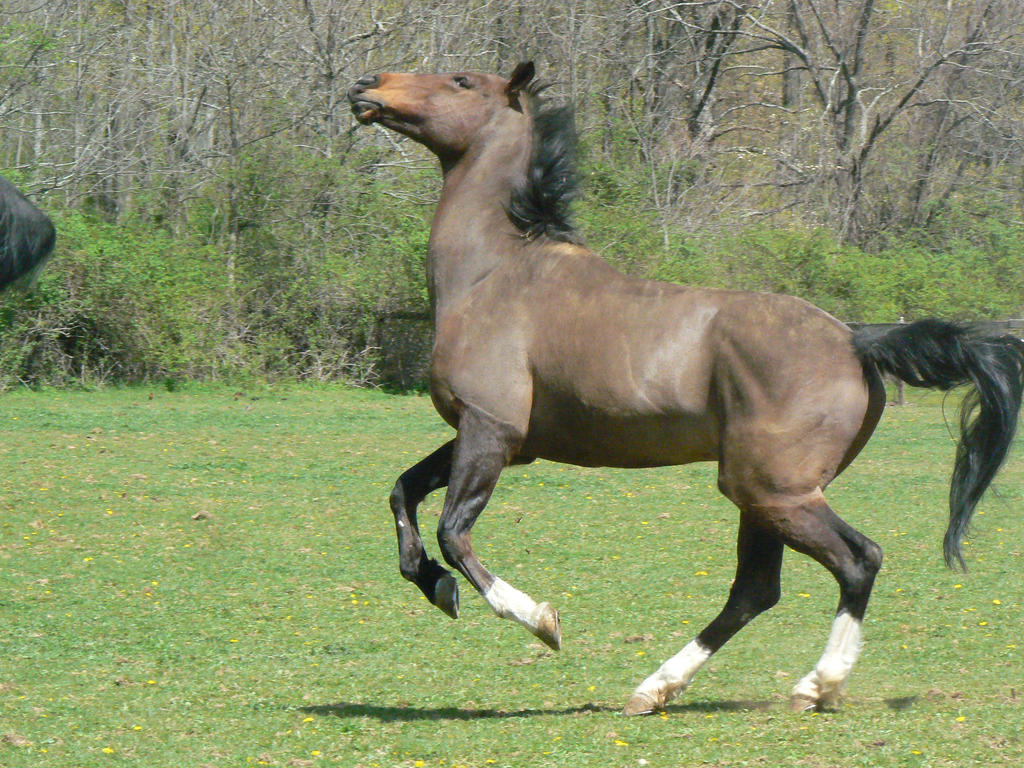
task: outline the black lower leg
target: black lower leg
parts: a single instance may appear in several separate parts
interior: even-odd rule
[[[483,593],[494,583],[494,577],[486,569],[473,552],[470,535],[474,523],[487,504],[504,467],[514,460],[517,446],[521,443],[522,435],[511,426],[476,408],[466,406],[460,415],[458,431],[452,458],[449,484],[437,533],[442,555],[448,564],[462,573],[477,590]]]
[[[840,518],[825,502],[807,508],[810,515],[807,523],[799,533],[787,542],[795,549],[809,555],[827,568],[835,578],[840,589],[840,596],[837,613],[846,613],[859,621],[863,621],[876,576],[882,564],[882,551],[879,546]]]
[[[833,706],[838,703],[844,686],[859,653],[862,624],[875,577],[881,565],[882,553],[877,545],[847,524],[832,511],[822,497],[800,506],[798,514],[790,513],[785,519],[790,521],[785,530],[786,544],[812,557],[831,572],[840,587],[840,597],[835,620],[824,652],[814,669],[798,682],[791,694],[790,700],[792,709],[800,711],[814,707]]]
[[[856,562],[850,573],[836,576],[840,584],[840,601],[837,612],[847,611],[855,619],[863,621],[876,576],[880,569],[883,556],[880,546],[837,517],[837,531],[850,548]]]
[[[779,599],[781,566],[783,545],[776,537],[753,522],[746,514],[742,514],[738,533],[736,577],[726,604],[716,618],[706,626],[696,638],[697,650],[689,646],[666,663],[637,689],[623,711],[627,715],[645,714],[658,710],[688,685],[691,678],[708,657],[718,650],[755,616],[773,606]]]
[[[442,554],[447,564],[460,571],[478,591],[485,592],[495,580],[473,553],[470,535],[474,523],[486,505],[504,467],[509,461],[511,439],[500,426],[480,414],[467,410],[461,419],[449,485],[437,534]]]
[[[777,604],[780,594],[780,579],[783,545],[776,537],[752,523],[746,516],[741,516],[737,547],[738,559],[736,577],[726,604],[720,613],[697,637],[697,641],[712,653],[718,650],[753,618]]]
[[[396,483],[391,495],[390,502],[395,519],[400,561],[400,572],[404,578],[414,583],[432,603],[437,604],[437,586],[446,576],[450,578],[449,572],[425,553],[417,522],[417,507],[429,493],[448,484],[450,474],[454,441],[451,441],[402,474]]]

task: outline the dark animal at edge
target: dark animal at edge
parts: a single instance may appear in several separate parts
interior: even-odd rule
[[[0,289],[16,283],[30,283],[46,263],[53,249],[56,238],[56,232],[49,218],[6,179],[0,176]]]
[[[448,486],[436,537],[445,562],[469,580],[499,616],[516,620],[555,650],[562,640],[558,613],[491,574],[472,551],[470,532],[505,467],[539,458],[588,466],[636,467],[717,461],[719,490],[739,508],[736,576],[723,610],[688,645],[637,686],[624,711],[635,715],[660,710],[686,687],[702,664],[749,621],[778,602],[784,546],[810,556],[831,572],[840,587],[838,609],[821,659],[790,693],[795,710],[836,704],[860,649],[862,621],[883,554],[879,546],[837,516],[823,493],[868,441],[884,409],[883,373],[917,386],[947,389],[967,384],[950,494],[950,517],[944,543],[947,564],[963,563],[960,545],[977,503],[1005,459],[1016,428],[1024,384],[1024,341],[938,320],[922,320],[882,333],[852,329],[811,304],[790,296],[699,288],[635,279],[619,273],[580,244],[568,213],[576,191],[572,113],[542,100],[531,63],[523,63],[509,79],[476,72],[441,74],[386,73],[361,77],[347,94],[358,122],[381,125],[422,143],[440,159],[443,183],[428,245],[427,276],[436,332],[430,379],[432,402],[457,435],[400,476],[391,495],[402,575],[451,618],[458,617],[458,585],[451,573],[426,554],[417,523],[416,508],[429,492]]]

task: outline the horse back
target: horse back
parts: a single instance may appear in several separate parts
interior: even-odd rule
[[[695,288],[625,276],[580,247],[561,246],[522,257],[490,275],[439,321],[431,380],[435,403],[448,422],[457,425],[459,408],[467,403],[514,427],[523,435],[522,454],[585,465],[650,466],[719,459],[721,439],[728,422],[756,424],[789,419],[799,430],[807,425],[792,397],[822,378],[818,368],[830,357],[846,370],[859,370],[845,326],[806,302],[784,296]]]

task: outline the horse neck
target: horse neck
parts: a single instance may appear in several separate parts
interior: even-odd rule
[[[522,115],[511,110],[503,110],[481,132],[481,137],[456,162],[442,164],[444,180],[439,202],[433,221],[428,252],[428,285],[435,317],[460,299],[475,284],[511,255],[522,236],[507,217],[506,208],[515,182],[523,176],[530,144],[529,124]]]

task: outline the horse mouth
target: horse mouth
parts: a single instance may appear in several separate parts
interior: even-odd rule
[[[380,114],[383,109],[383,105],[373,101],[362,99],[352,100],[351,109],[357,121],[364,124],[373,122]]]

